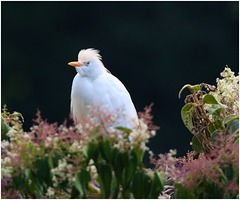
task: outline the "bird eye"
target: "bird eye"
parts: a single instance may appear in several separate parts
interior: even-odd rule
[[[89,60],[87,63],[86,61],[86,65],[89,65],[90,64]]]

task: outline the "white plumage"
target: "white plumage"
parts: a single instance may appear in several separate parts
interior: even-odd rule
[[[75,67],[77,72],[72,84],[71,99],[71,111],[73,115],[74,120],[77,124],[79,118],[80,119],[87,115],[89,111],[89,107],[100,106],[100,109],[109,112],[113,115],[117,115],[116,121],[109,126],[122,126],[133,129],[138,123],[138,119],[136,111],[129,94],[127,90],[120,80],[114,76],[106,69],[101,61],[101,57],[98,50],[91,49],[87,49],[85,50],[81,50],[78,55],[78,61],[67,63],[70,65]]]

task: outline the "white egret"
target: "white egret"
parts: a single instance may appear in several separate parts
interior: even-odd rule
[[[73,80],[72,86],[71,97],[71,112],[76,123],[78,122],[78,120],[85,116],[89,113],[89,107],[100,106],[100,109],[106,110],[113,115],[117,115],[116,121],[110,126],[121,126],[126,127],[132,129],[138,124],[138,118],[136,110],[129,94],[127,90],[120,80],[114,76],[106,69],[101,61],[101,56],[98,50],[92,49],[84,49],[79,52],[78,57],[78,61],[73,62],[69,62],[68,65],[75,67],[77,73]]]

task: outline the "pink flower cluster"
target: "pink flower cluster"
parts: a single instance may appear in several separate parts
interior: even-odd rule
[[[236,173],[239,169],[239,143],[233,143],[233,139],[231,139],[226,142],[226,136],[221,135],[217,140],[214,144],[215,144],[214,148],[208,157],[201,155],[198,159],[194,159],[189,153],[187,157],[180,158],[179,161],[183,166],[181,170],[182,176],[186,177],[182,180],[182,184],[188,188],[197,188],[199,181],[209,181],[218,185],[224,190],[225,195],[230,192],[231,194],[235,194],[239,192],[238,173],[236,177]],[[228,169],[234,174],[232,174],[233,178],[232,179],[228,179],[223,171]]]
[[[158,160],[151,158],[152,163],[155,165],[155,170],[159,171],[164,174],[165,174],[166,178],[170,178],[174,183],[180,183],[188,189],[193,190],[199,190],[199,183],[209,182],[217,185],[222,189],[224,193],[224,197],[226,198],[228,194],[238,194],[239,190],[238,178],[239,164],[239,144],[233,142],[234,138],[229,139],[226,143],[226,136],[221,135],[214,144],[214,148],[210,154],[207,157],[201,153],[198,159],[194,159],[194,152],[188,152],[186,157],[175,158],[176,151],[170,150],[170,153],[164,154],[166,155],[160,154]],[[225,170],[230,170],[232,174],[227,177]]]
[[[153,136],[155,131],[158,127],[154,126],[152,122],[152,117],[150,114],[152,104],[150,107],[146,107],[144,112],[140,113],[141,120],[143,121],[135,131],[122,127],[120,129],[116,129],[113,125],[118,116],[115,116],[105,111],[99,110],[99,106],[93,109],[88,116],[79,119],[81,123],[71,125],[67,125],[67,121],[60,125],[57,123],[50,123],[42,119],[40,111],[37,112],[37,118],[33,120],[35,124],[31,127],[29,132],[24,132],[22,128],[22,122],[16,118],[16,120],[6,121],[9,126],[9,130],[7,134],[9,141],[3,139],[1,148],[2,152],[2,197],[9,197],[13,194],[12,190],[8,190],[8,188],[13,188],[11,178],[17,176],[22,173],[27,169],[34,170],[34,162],[40,159],[45,159],[56,155],[60,157],[57,166],[50,171],[53,176],[52,180],[54,184],[52,188],[48,188],[49,195],[61,193],[57,188],[62,181],[68,181],[68,185],[73,185],[75,180],[75,172],[81,170],[81,168],[91,166],[81,165],[85,158],[86,149],[87,145],[90,141],[95,141],[98,136],[104,137],[108,138],[113,146],[124,151],[129,151],[135,144],[137,148],[137,142],[145,144],[149,138]],[[129,141],[135,135],[140,136],[136,142]],[[146,146],[142,145],[143,151]]]
[[[1,199],[21,199],[21,195],[11,187],[12,185],[12,179],[10,178],[4,177],[6,178],[1,179]]]

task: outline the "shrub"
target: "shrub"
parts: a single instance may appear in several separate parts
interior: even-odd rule
[[[148,107],[145,112],[140,114],[142,118],[139,119],[140,125],[135,131],[122,127],[111,127],[107,129],[104,124],[113,120],[110,116],[102,112],[102,122],[97,123],[94,119],[95,114],[90,118],[84,119],[84,124],[72,125],[67,127],[66,122],[59,126],[55,123],[51,124],[42,119],[39,111],[30,132],[24,132],[22,128],[22,123],[17,115],[10,115],[4,108],[3,116],[3,126],[7,127],[3,134],[7,136],[2,142],[2,198],[9,198],[16,193],[15,197],[30,198],[119,198],[157,198],[163,189],[164,183],[164,177],[158,172],[149,173],[144,168],[142,161],[143,154],[148,149],[145,145],[149,138],[155,134],[156,127],[152,125],[150,111],[152,107]]]
[[[113,124],[115,118],[104,111],[100,111],[97,107],[92,110],[90,115],[83,119],[82,123],[68,126],[66,121],[60,125],[43,120],[39,111],[29,132],[24,132],[22,127],[23,119],[22,114],[15,112],[10,114],[4,105],[1,121],[1,132],[2,136],[1,155],[1,194],[2,198],[59,198],[63,199],[76,198],[181,198],[238,198],[239,188],[239,116],[238,94],[239,80],[227,66],[221,75],[224,79],[217,79],[217,87],[204,83],[193,85],[187,84],[179,91],[179,97],[184,89],[188,88],[192,94],[186,96],[184,106],[181,111],[182,121],[193,136],[191,143],[193,150],[188,152],[186,156],[177,158],[175,149],[165,154],[160,154],[157,159],[146,145],[149,139],[154,136],[158,127],[152,124],[151,105],[145,108],[145,112],[139,113],[139,125],[134,131],[124,127],[110,127],[105,125]],[[146,169],[141,161],[146,151],[149,153],[151,162],[155,165],[154,169]],[[101,120],[95,120],[99,115]]]
[[[235,77],[232,71],[227,66],[222,74],[223,79],[217,79],[217,88],[208,84],[202,83],[198,85],[193,85],[187,84],[179,91],[179,98],[184,88],[188,88],[192,94],[185,97],[185,105],[181,111],[182,120],[187,128],[193,135],[191,144],[194,151],[189,152],[186,157],[176,159],[174,150],[164,155],[160,155],[159,159],[151,159],[155,166],[156,171],[162,172],[172,181],[171,184],[175,187],[175,191],[170,190],[172,193],[171,197],[178,198],[238,198],[239,188],[239,126],[239,106],[238,102],[239,76]]]

